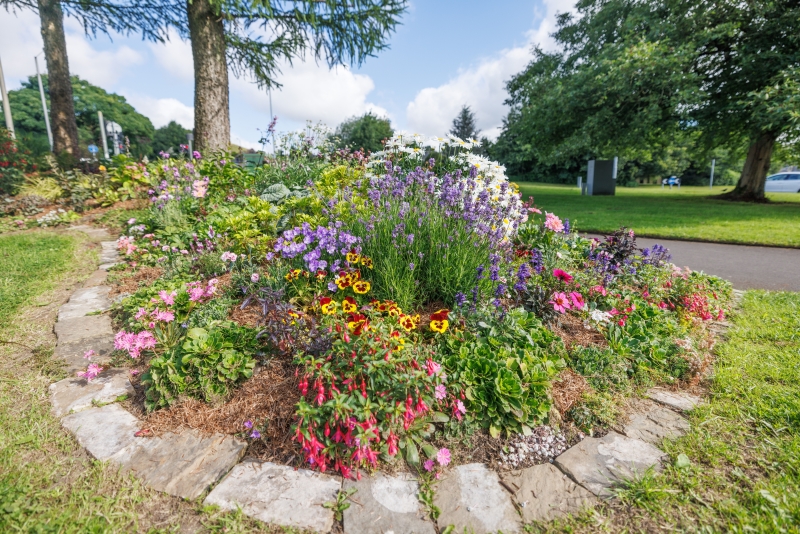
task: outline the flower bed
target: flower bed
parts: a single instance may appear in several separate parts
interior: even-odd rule
[[[117,245],[127,261],[113,275],[129,294],[118,307],[117,363],[135,367],[140,395],[133,402],[156,430],[185,425],[237,434],[251,441],[253,454],[356,477],[359,470],[406,464],[434,475],[452,462],[478,458],[510,467],[541,460],[581,434],[603,431],[624,408],[624,399],[637,388],[654,384],[693,386],[708,363],[712,341],[705,324],[723,317],[732,292],[727,282],[669,264],[668,252],[659,246],[639,251],[632,231],[623,229],[601,241],[582,238],[569,222],[523,201],[498,164],[469,152],[473,144],[452,137],[430,140],[400,134],[370,157],[305,145],[251,172],[240,169],[227,155],[150,163],[138,178],[150,181],[151,208],[139,220],[131,219]]]

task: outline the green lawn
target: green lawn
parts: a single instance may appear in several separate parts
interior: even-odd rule
[[[751,292],[743,298],[741,313],[734,317],[728,340],[718,346],[715,373],[710,385],[710,402],[690,414],[692,430],[679,440],[663,442],[662,449],[669,455],[670,463],[661,475],[650,474],[632,483],[618,493],[621,499],[569,520],[538,526],[533,530],[552,532],[800,532],[800,293]]]
[[[713,192],[707,187],[662,188],[658,186],[645,186],[633,188],[617,188],[615,196],[581,196],[577,187],[560,185],[518,182],[523,199],[533,196],[537,207],[552,212],[577,224],[580,231],[604,233],[613,231],[623,225],[633,228],[639,235],[657,237],[796,247],[800,247],[800,194],[784,193],[767,194],[771,203],[757,204],[722,201],[711,198],[732,186],[714,187]]]

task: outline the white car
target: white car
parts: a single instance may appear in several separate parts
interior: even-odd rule
[[[800,172],[786,172],[769,176],[766,178],[765,189],[766,192],[795,192],[800,193]]]

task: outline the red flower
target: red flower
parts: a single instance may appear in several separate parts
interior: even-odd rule
[[[570,275],[564,271],[560,269],[554,269],[553,272],[553,276],[558,279],[566,283],[568,283],[572,281],[574,277]]]

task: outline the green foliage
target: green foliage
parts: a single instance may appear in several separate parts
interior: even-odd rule
[[[170,154],[176,155],[180,149],[180,146],[187,144],[187,139],[186,134],[192,131],[185,128],[175,121],[171,121],[166,125],[155,130],[152,140],[152,154],[156,155],[163,151]]]
[[[381,118],[371,112],[367,112],[363,116],[349,118],[338,126],[336,131],[336,135],[339,139],[339,143],[342,148],[351,148],[355,150],[362,149],[369,152],[376,152],[382,150],[383,146],[382,142],[392,137],[393,131],[389,118]]]
[[[577,346],[570,354],[569,359],[570,367],[586,378],[590,385],[597,391],[622,390],[627,389],[629,377],[633,370],[627,360],[620,354],[609,348],[602,349],[594,346],[585,347]]]
[[[621,156],[621,178],[680,174],[690,164],[706,167],[709,149],[721,146],[740,150],[765,131],[793,144],[800,133],[796,102],[800,98],[796,62],[800,41],[786,36],[785,27],[800,16],[798,5],[790,0],[773,2],[761,1],[721,6],[706,4],[695,5],[679,0],[668,0],[657,5],[626,0],[578,2],[577,13],[560,16],[554,36],[560,49],[552,53],[536,49],[532,63],[508,83],[510,111],[494,155],[508,165],[511,175],[533,177],[561,175],[569,183],[581,172],[587,159]]]
[[[102,111],[106,122],[113,121],[118,123],[130,141],[132,155],[137,158],[151,155],[151,141],[155,131],[149,119],[139,113],[121,96],[106,91],[76,76],[71,76],[76,117],[81,145],[85,147],[92,143],[102,146],[97,112]],[[20,89],[9,91],[9,100],[18,135],[25,146],[37,155],[42,155],[49,151],[41,101],[36,76],[30,76]],[[49,109],[48,82],[47,75],[42,75],[42,80]]]
[[[504,432],[508,435],[519,432],[528,433],[531,427],[546,422],[552,403],[547,394],[551,379],[565,366],[563,346],[559,346],[558,338],[543,326],[533,314],[517,309],[512,311],[503,319],[477,323],[478,329],[475,335],[466,330],[462,335],[448,339],[440,348],[445,369],[451,381],[461,389],[468,414],[488,430],[494,438]]]
[[[252,349],[252,333],[231,323],[212,324],[207,329],[196,327],[188,330],[185,341],[180,345],[176,345],[150,361],[148,371],[142,375],[142,383],[146,388],[146,397],[145,404],[148,410],[166,407],[174,403],[182,394],[204,399],[208,402],[217,402],[223,399],[234,385],[252,375],[255,364],[254,358],[246,353],[246,349]]]
[[[616,422],[622,411],[619,405],[619,400],[608,392],[594,392],[590,391],[584,393],[580,400],[567,413],[568,417],[580,428],[584,431],[591,433],[596,426],[610,428]]]

